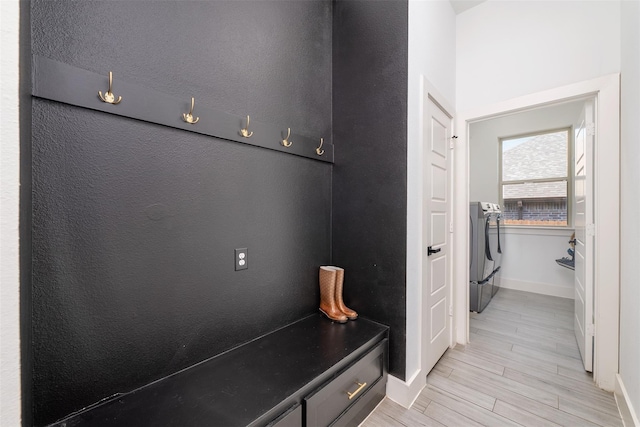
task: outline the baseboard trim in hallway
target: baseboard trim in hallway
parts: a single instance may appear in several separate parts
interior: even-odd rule
[[[574,299],[575,289],[572,287],[561,286],[545,283],[532,282],[506,278],[502,277],[500,281],[500,285],[502,288],[527,292],[545,295],[556,296],[556,297]]]
[[[640,422],[628,395],[621,376],[617,373],[616,378],[615,398],[618,405],[623,422],[625,427],[640,427]]]
[[[386,393],[388,398],[406,408],[410,408],[426,384],[425,378],[420,370],[417,370],[406,382],[401,380],[394,376],[389,375],[388,378]]]
[[[613,394],[600,389],[595,385],[591,374],[584,371],[573,332],[573,300],[507,289],[502,289],[483,312],[470,314],[470,343],[447,351],[426,378],[427,384],[409,410],[386,398],[361,425],[366,427],[417,426],[623,426]]]

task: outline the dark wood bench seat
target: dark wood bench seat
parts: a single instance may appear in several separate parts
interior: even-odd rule
[[[54,424],[61,427],[91,426],[148,427],[170,426],[183,427],[219,426],[312,425],[307,419],[318,412],[325,413],[338,412],[341,426],[359,422],[384,396],[387,378],[388,354],[387,345],[388,327],[362,318],[345,324],[334,323],[317,313],[278,330],[170,376],[128,393],[117,396]],[[327,408],[310,408],[306,398],[315,395],[312,405],[323,405],[319,396],[323,394],[340,395],[340,403],[326,403]],[[357,379],[366,375],[371,377],[366,386],[360,386],[368,381]],[[347,396],[359,388],[359,396]],[[347,401],[348,408],[337,407]],[[355,380],[348,380],[346,375],[351,375]],[[337,388],[335,394],[328,387]]]

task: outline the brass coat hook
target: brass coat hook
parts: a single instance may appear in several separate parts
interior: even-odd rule
[[[290,128],[288,128],[288,132],[286,138],[285,138],[281,141],[282,145],[286,147],[290,147],[293,143],[293,141],[289,141],[289,139],[291,132]]]
[[[316,153],[320,156],[322,156],[324,154],[324,150],[322,149],[323,143],[323,138],[320,138],[320,144],[316,149]]]
[[[118,104],[121,102],[122,98],[120,95],[116,101],[114,94],[112,92],[112,73],[110,70],[109,75],[109,82],[108,91],[103,95],[101,91],[98,92],[98,95],[101,100],[106,103],[115,104],[113,105]]]
[[[199,117],[194,118],[193,114],[194,104],[194,97],[192,97],[191,100],[191,107],[189,113],[183,114],[183,120],[188,123],[193,124],[197,123],[199,121]]]
[[[240,135],[246,138],[250,138],[253,134],[253,132],[249,132],[248,127],[249,129],[250,117],[251,116],[247,115],[247,123],[246,127],[240,130]]]

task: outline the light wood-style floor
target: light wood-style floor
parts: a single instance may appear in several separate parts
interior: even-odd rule
[[[361,425],[366,427],[419,426],[623,426],[612,394],[597,388],[592,381],[592,376],[584,371],[573,332],[573,300],[546,296],[502,288],[482,313],[470,315],[470,344],[449,349],[427,377],[427,385],[410,410],[406,409],[386,398]]]

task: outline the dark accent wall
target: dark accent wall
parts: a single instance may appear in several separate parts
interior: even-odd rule
[[[32,107],[32,198],[33,412],[35,425],[42,426],[114,394],[135,389],[317,311],[318,294],[317,267],[331,260],[331,165],[281,153],[35,98]],[[131,82],[176,96],[195,99],[201,105],[269,123],[283,123],[302,134],[331,137],[332,5],[330,1],[240,1],[58,2],[35,0],[31,2],[32,53],[107,75],[108,71]],[[248,248],[249,270],[234,272],[234,248]]]
[[[20,43],[19,51],[20,85],[19,93],[20,135],[20,242],[20,330],[21,338],[20,342],[21,370],[21,410],[22,426],[29,427],[33,425],[32,361],[33,355],[32,345],[33,341],[32,330],[32,264],[31,260],[32,250],[32,215],[31,190],[32,186],[31,151],[31,119],[32,115],[31,78],[31,20],[29,0],[20,0],[20,27],[19,31]]]
[[[345,300],[362,315],[390,326],[390,373],[405,380],[406,328],[406,272],[407,112],[408,22],[408,1],[367,1],[339,0],[334,3],[333,42],[333,127],[336,160],[333,175],[333,262],[345,268]]]

